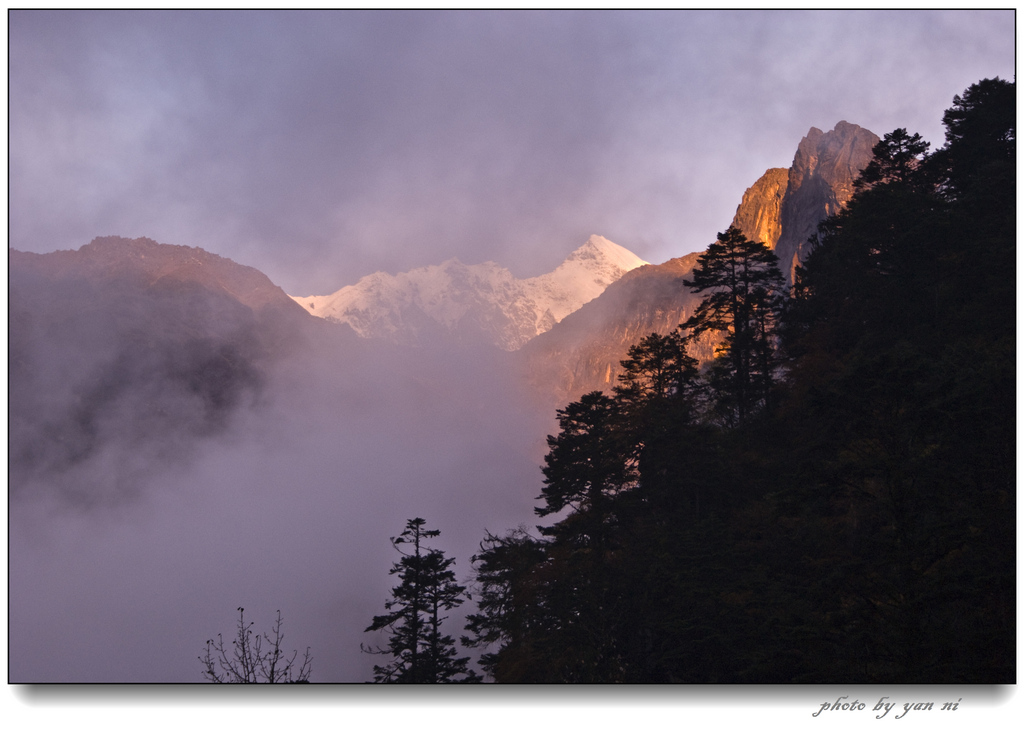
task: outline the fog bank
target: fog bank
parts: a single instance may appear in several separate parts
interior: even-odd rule
[[[181,464],[154,465],[148,474],[139,473],[134,497],[88,510],[42,489],[11,504],[10,565],[10,673],[14,682],[71,681],[201,681],[198,657],[205,641],[220,632],[230,639],[240,605],[258,629],[269,631],[276,608],[283,612],[286,648],[313,648],[313,682],[357,682],[372,679],[372,665],[380,659],[359,653],[359,644],[377,641],[362,631],[382,608],[393,582],[387,571],[398,557],[387,539],[400,533],[407,518],[421,516],[443,533],[436,544],[457,558],[456,573],[464,581],[470,574],[469,558],[486,532],[532,522],[532,507],[541,487],[539,465],[553,417],[533,409],[505,370],[503,353],[487,350],[403,350],[347,340],[299,353],[269,374],[259,404],[239,409],[224,433],[202,439]]]

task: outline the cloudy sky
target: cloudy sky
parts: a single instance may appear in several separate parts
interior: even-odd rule
[[[1014,78],[1014,11],[999,11],[333,12],[76,12],[12,11],[9,15],[9,245],[36,252],[78,248],[96,236],[114,234],[201,247],[260,269],[293,295],[326,294],[375,270],[400,271],[457,257],[469,264],[493,259],[524,277],[547,271],[596,232],[655,262],[701,249],[729,224],[745,188],[769,167],[789,166],[800,139],[812,125],[827,131],[843,119],[882,134],[902,126],[942,144],[941,116],[955,94],[984,77]]]

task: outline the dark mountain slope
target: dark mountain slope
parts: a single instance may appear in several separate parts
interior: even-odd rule
[[[67,485],[65,490],[85,502],[128,492],[135,470],[153,459],[170,459],[187,450],[195,439],[221,432],[240,408],[256,403],[270,365],[301,345],[313,328],[341,328],[316,321],[260,272],[196,248],[158,244],[151,240],[104,237],[75,250],[40,254],[9,251],[9,304],[10,468],[12,496],[22,493],[39,478],[55,485],[69,468],[86,464],[106,465],[101,486]]]

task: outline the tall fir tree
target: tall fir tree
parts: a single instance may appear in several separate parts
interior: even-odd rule
[[[691,279],[683,282],[696,293],[707,292],[692,316],[682,326],[695,336],[707,332],[722,332],[726,335],[717,350],[717,358],[709,373],[711,386],[717,394],[718,407],[727,424],[743,423],[759,406],[767,405],[775,378],[776,365],[774,357],[777,325],[784,295],[784,281],[775,254],[762,243],[749,241],[735,226],[730,226],[698,259]]]
[[[439,536],[439,530],[427,530],[424,518],[408,519],[405,530],[390,542],[403,556],[390,570],[390,574],[397,575],[401,582],[393,588],[391,599],[385,602],[387,613],[374,617],[366,632],[386,630],[390,633],[387,649],[363,647],[365,652],[389,655],[393,658],[387,665],[374,665],[375,682],[394,683],[439,683],[480,681],[479,676],[469,668],[469,657],[457,657],[454,637],[443,633],[444,612],[453,610],[464,602],[466,588],[458,584],[451,568],[455,559],[446,557],[442,551],[426,547],[425,540]],[[404,550],[402,546],[411,547],[411,551]]]

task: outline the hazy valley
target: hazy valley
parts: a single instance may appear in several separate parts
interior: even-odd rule
[[[79,593],[75,579],[113,562],[122,572],[86,592],[97,624],[86,640],[60,622],[60,602],[39,614],[40,597],[25,591],[12,601],[12,621],[25,631],[12,641],[11,658],[19,678],[34,679],[41,648],[62,648],[68,659],[62,679],[123,680],[126,671],[113,649],[127,619],[151,619],[138,629],[180,660],[169,679],[192,679],[194,655],[181,652],[182,640],[201,642],[212,627],[227,628],[238,604],[264,615],[281,605],[292,635],[315,647],[318,679],[364,680],[373,660],[357,653],[362,627],[388,592],[389,538],[409,516],[423,516],[443,530],[443,546],[457,557],[462,578],[484,531],[532,523],[547,435],[556,431],[555,410],[593,388],[611,391],[629,347],[651,332],[667,334],[691,315],[699,299],[681,283],[692,274],[696,253],[658,264],[647,264],[626,249],[595,234],[551,273],[519,281],[498,264],[464,265],[455,260],[400,275],[371,274],[329,296],[291,298],[259,271],[196,248],[103,236],[75,251],[10,254],[12,542],[46,546],[44,557],[66,556],[39,593]],[[827,134],[813,129],[798,147],[793,168],[764,174],[781,185],[753,184],[738,207],[734,223],[800,253],[817,222],[849,198],[851,177],[869,161],[873,134],[843,122]],[[165,618],[158,598],[176,591],[195,597],[195,618]],[[12,559],[12,583],[28,587],[42,568],[31,553]],[[116,612],[100,610],[117,588],[132,589]],[[74,544],[88,526],[103,539],[93,547]],[[705,361],[713,356],[714,339],[706,335],[698,352]],[[131,673],[132,679],[150,679],[144,665]],[[165,565],[157,592],[152,571]]]
[[[392,591],[393,539],[411,517],[425,517],[475,601],[451,612],[452,627],[499,630],[497,648],[472,656],[501,682],[741,682],[1002,680],[1013,668],[1002,645],[1014,599],[1006,566],[1010,497],[1013,417],[994,406],[1010,404],[1013,338],[980,323],[976,309],[1008,311],[1013,239],[1005,220],[1014,138],[1004,130],[1013,86],[988,80],[973,93],[998,112],[974,129],[952,116],[946,147],[929,157],[921,140],[899,129],[883,138],[844,121],[827,133],[813,127],[799,143],[790,169],[772,168],[749,186],[723,233],[708,232],[708,249],[652,264],[596,233],[548,273],[519,279],[497,263],[465,265],[456,259],[395,274],[375,272],[324,296],[290,296],[262,272],[198,248],[105,235],[75,250],[36,254],[10,250],[10,604],[12,681],[198,681],[197,655],[211,634],[229,630],[240,605],[264,627],[278,608],[287,622],[285,647],[313,648],[315,681],[367,681],[376,659],[359,651],[367,626]],[[710,297],[693,287],[730,242],[747,254],[732,298],[746,302],[757,332],[707,316]],[[991,625],[961,629],[966,600],[984,596],[995,610]],[[996,266],[984,269],[964,252],[967,230],[986,244]],[[930,624],[938,641],[919,653],[919,631]],[[674,342],[676,327],[688,320],[699,338]],[[865,653],[865,638],[879,635],[889,644]],[[714,359],[746,348],[746,362]],[[791,301],[783,295],[806,263]],[[834,649],[856,663],[836,666]],[[975,109],[956,98],[965,120]],[[537,515],[558,520],[541,530]]]

